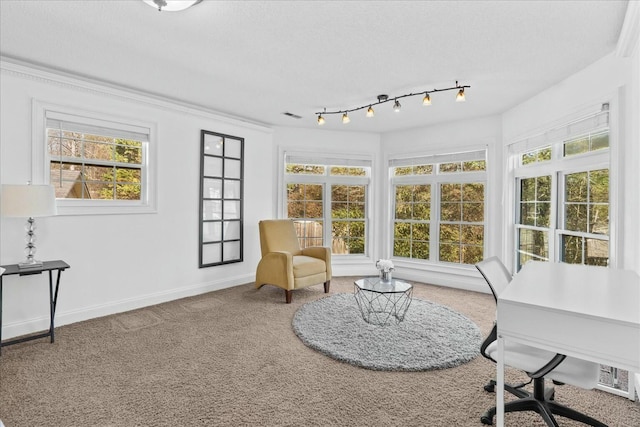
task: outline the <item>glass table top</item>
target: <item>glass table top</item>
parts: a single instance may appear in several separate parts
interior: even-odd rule
[[[354,283],[359,289],[372,292],[387,293],[400,293],[405,292],[412,288],[412,285],[401,280],[392,279],[388,282],[384,282],[378,277],[367,277],[355,281]]]

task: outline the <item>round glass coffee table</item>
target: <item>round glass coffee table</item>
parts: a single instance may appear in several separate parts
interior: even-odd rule
[[[354,295],[363,318],[367,323],[378,325],[396,324],[403,321],[412,299],[412,285],[404,281],[393,279],[385,282],[378,277],[368,277],[354,281]]]

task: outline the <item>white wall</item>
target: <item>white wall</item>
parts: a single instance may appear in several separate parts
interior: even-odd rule
[[[502,174],[501,123],[499,116],[490,116],[463,122],[453,122],[425,128],[419,128],[383,134],[381,140],[384,159],[378,172],[383,177],[389,176],[385,167],[390,156],[417,155],[425,155],[447,153],[486,148],[488,152],[487,171],[487,188],[488,238],[485,256],[500,255],[502,234],[501,207]],[[488,292],[487,285],[473,266],[451,266],[445,267],[435,264],[419,264],[407,262],[398,262],[398,276],[411,280],[483,292]],[[387,202],[383,213],[386,224],[391,220]],[[390,246],[391,233],[386,233],[384,242],[385,246]],[[382,182],[385,194],[388,194],[388,180]]]
[[[273,211],[273,184],[271,166],[273,162],[272,131],[265,127],[88,82],[3,62],[0,86],[2,94],[0,108],[0,184],[26,183],[31,178],[31,105],[33,99],[157,123],[157,214],[62,216],[37,219],[37,259],[63,259],[72,266],[62,276],[56,323],[60,325],[190,295],[253,281],[260,256],[257,220]],[[245,137],[244,262],[198,269],[198,230],[200,129]],[[8,276],[4,278],[3,339],[43,329],[47,326],[48,304],[47,276],[29,277]],[[2,218],[0,222],[0,264],[9,264],[23,261],[24,219]]]

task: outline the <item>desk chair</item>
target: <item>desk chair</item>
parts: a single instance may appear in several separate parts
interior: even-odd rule
[[[285,290],[285,303],[291,303],[293,290],[323,283],[325,293],[329,293],[330,281],[332,276],[331,263],[331,249],[327,247],[308,247],[301,249],[293,221],[285,218],[285,220],[264,220],[259,222],[260,239],[262,258],[257,266],[256,277],[256,287],[259,288],[266,284],[274,285]]]
[[[554,400],[555,392],[553,387],[545,389],[545,378],[551,379],[557,386],[565,383],[588,389],[594,388],[598,381],[600,368],[598,364],[539,349],[507,340],[505,344],[504,359],[506,365],[525,371],[533,383],[533,394],[521,388],[526,384],[513,386],[505,384],[505,389],[519,399],[505,403],[505,412],[528,411],[535,411],[542,417],[548,426],[557,427],[558,425],[553,415],[560,415],[596,427],[607,427],[606,425],[586,415],[558,403]],[[477,268],[485,279],[490,288],[497,303],[500,294],[510,282],[512,277],[502,262],[496,257],[492,257],[475,264]],[[494,324],[493,329],[481,345],[481,355],[495,363],[497,358],[497,324]],[[481,418],[483,424],[492,425],[496,410],[495,406],[484,413]],[[493,391],[494,380],[484,387],[488,391]]]

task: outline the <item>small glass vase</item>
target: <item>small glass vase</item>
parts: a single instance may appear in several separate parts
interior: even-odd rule
[[[390,271],[385,271],[381,270],[380,273],[380,281],[384,283],[390,283],[392,280],[392,272]]]

